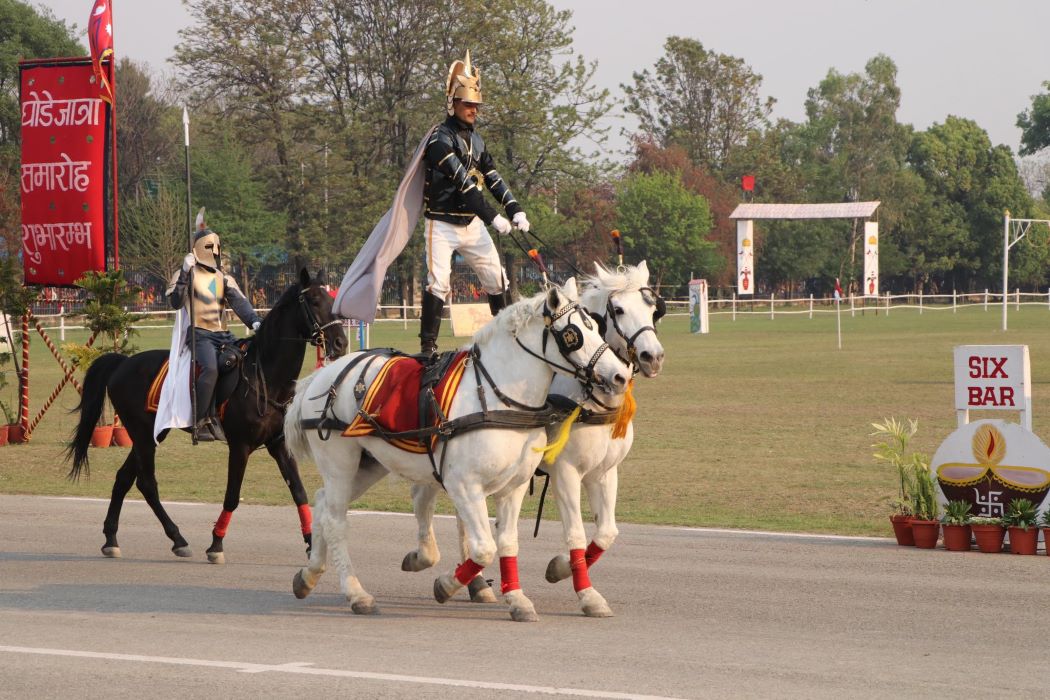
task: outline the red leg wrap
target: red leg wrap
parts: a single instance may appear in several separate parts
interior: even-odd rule
[[[476,563],[473,560],[469,559],[459,565],[455,571],[454,575],[458,582],[463,585],[467,585],[476,575],[482,571],[484,567]]]
[[[517,556],[500,557],[501,589],[501,593],[505,594],[509,591],[521,589],[519,579],[517,561]]]
[[[309,504],[303,504],[298,507],[298,512],[301,525],[301,531],[303,535],[312,534],[312,512]]]
[[[606,551],[597,545],[592,541],[588,546],[585,553],[585,559],[588,568],[596,562],[602,555]]]
[[[233,515],[232,511],[223,510],[219,518],[215,523],[213,530],[214,535],[220,538],[224,538],[226,535],[228,526]]]
[[[578,592],[592,586],[588,574],[584,549],[572,549],[570,552],[570,566],[572,573],[574,590]]]

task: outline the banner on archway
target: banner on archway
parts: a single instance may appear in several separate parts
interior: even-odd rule
[[[20,181],[23,264],[26,284],[71,286],[87,271],[106,270],[107,252],[107,193],[111,190],[108,136],[112,111],[101,99],[99,81],[88,58],[29,61],[20,63],[21,132],[22,140]]]
[[[753,220],[738,220],[737,225],[737,242],[738,254],[737,269],[738,273],[737,290],[738,295],[749,295],[754,293],[754,284],[753,273],[754,267]]]
[[[878,222],[869,221],[864,223],[864,296],[872,296],[877,297],[879,293],[879,271],[878,258],[879,254],[878,237]]]

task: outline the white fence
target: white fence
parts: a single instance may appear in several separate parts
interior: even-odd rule
[[[986,291],[982,293],[925,295],[921,293],[867,297],[851,296],[841,299],[841,310],[854,316],[858,313],[877,312],[888,314],[895,310],[925,312],[956,312],[962,308],[981,308],[986,311],[1001,309],[1003,294]],[[709,314],[727,316],[735,320],[737,316],[767,316],[773,320],[778,315],[806,315],[811,319],[816,314],[831,314],[836,312],[835,301],[829,297],[778,298],[773,294],[768,297],[717,299],[710,299]],[[384,305],[379,307],[375,323],[400,323],[406,330],[418,321],[420,310],[418,305]],[[1008,304],[1018,310],[1022,306],[1038,306],[1050,309],[1050,290],[1045,293],[1024,293],[1016,290],[1006,296]],[[61,313],[36,315],[46,331],[58,331],[63,341],[67,330],[82,330],[85,326],[66,322],[69,316]],[[157,311],[138,314],[144,321],[134,324],[137,329],[171,329],[175,311]],[[688,300],[667,300],[668,316],[688,316]],[[361,336],[360,324],[346,322],[347,334]],[[370,339],[370,324],[364,324],[364,341],[366,348]],[[229,311],[232,326],[243,327]],[[259,312],[269,311],[260,307]]]

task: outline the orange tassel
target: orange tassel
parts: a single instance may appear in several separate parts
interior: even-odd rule
[[[628,387],[624,395],[624,400],[619,408],[613,428],[612,433],[612,439],[622,439],[626,437],[627,427],[633,418],[636,411],[636,402],[633,396],[633,378],[629,383]]]

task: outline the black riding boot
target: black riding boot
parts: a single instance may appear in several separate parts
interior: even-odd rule
[[[197,402],[196,429],[198,442],[227,441],[222,428],[214,412],[214,393],[217,380],[217,369],[210,367],[205,361],[196,381],[196,396]]]
[[[437,351],[437,339],[439,334],[441,322],[441,315],[444,305],[444,301],[429,292],[425,291],[422,296],[421,331],[419,335],[421,342],[421,354],[434,355]]]
[[[508,302],[509,292],[505,292],[501,294],[488,294],[488,302],[492,316],[495,317],[501,310],[507,306]]]

